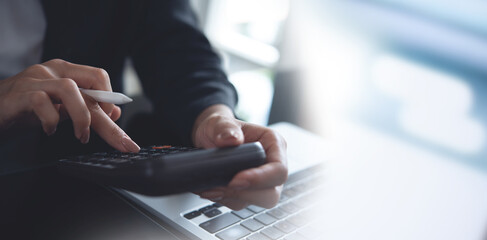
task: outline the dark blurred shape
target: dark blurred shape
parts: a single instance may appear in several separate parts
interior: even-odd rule
[[[176,237],[131,206],[124,200],[106,188],[84,181],[60,175],[53,166],[38,169],[15,174],[0,176],[0,190],[2,194],[0,202],[0,211],[2,215],[0,222],[1,239],[177,239]]]
[[[287,122],[292,123],[298,126],[305,126],[305,121],[303,108],[304,102],[303,104],[304,97],[302,96],[303,92],[303,84],[299,80],[300,75],[298,71],[285,70],[287,71],[280,71],[276,73],[274,81],[274,87],[275,91],[273,97],[268,123],[268,125],[279,122]]]

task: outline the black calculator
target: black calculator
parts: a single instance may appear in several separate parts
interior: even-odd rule
[[[252,142],[233,147],[202,149],[190,147],[180,147],[167,145],[153,146],[141,148],[140,153],[102,152],[58,160],[58,169],[62,172],[72,176],[79,177],[105,185],[121,188],[146,195],[159,196],[190,191],[198,191],[228,184],[234,175],[240,171],[250,168],[257,167],[265,163],[266,156],[262,145],[258,142]]]

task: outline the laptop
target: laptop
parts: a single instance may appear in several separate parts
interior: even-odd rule
[[[323,190],[323,179],[326,168],[326,163],[324,147],[326,142],[323,138],[289,123],[277,123],[270,127],[284,136],[288,144],[288,157],[289,177],[284,187],[281,199],[273,209],[266,209],[252,205],[239,211],[235,211],[190,193],[181,194],[159,197],[150,197],[119,189],[115,190],[131,201],[139,208],[168,228],[172,228],[181,239],[317,239],[320,235],[320,228],[314,220],[313,214],[316,210],[318,196]]]

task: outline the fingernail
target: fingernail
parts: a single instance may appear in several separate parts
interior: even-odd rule
[[[80,138],[81,143],[83,144],[87,144],[89,142],[90,136],[90,130],[89,128],[85,128],[85,129],[82,134]]]
[[[219,191],[207,191],[209,192],[205,192],[201,194],[201,197],[212,200],[221,200],[223,198],[224,194],[223,192]]]
[[[234,138],[238,138],[237,132],[232,129],[231,129],[229,130],[228,130],[220,134],[219,137],[223,139]]]
[[[247,181],[243,180],[240,180],[232,182],[229,184],[229,188],[230,187],[236,190],[242,190],[248,188],[250,185],[251,184]]]
[[[140,147],[131,139],[127,136],[123,136],[121,141],[123,146],[130,152],[138,152],[140,149]]]

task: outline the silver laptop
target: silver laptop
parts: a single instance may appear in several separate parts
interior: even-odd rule
[[[132,201],[144,211],[169,228],[176,230],[176,235],[181,238],[194,239],[316,239],[320,234],[320,229],[313,220],[313,214],[318,198],[316,194],[322,191],[322,178],[325,170],[323,149],[326,141],[316,135],[305,130],[288,123],[278,123],[270,127],[284,136],[288,143],[288,156],[289,178],[284,188],[282,196],[277,206],[271,209],[266,209],[252,205],[239,211],[235,211],[210,201],[203,199],[193,193],[187,193],[162,197],[150,197],[123,190],[117,190]]]
[[[454,157],[441,155],[385,133],[344,120],[334,125],[336,134],[330,134],[325,140],[295,126],[285,123],[270,126],[281,133],[288,140],[288,156],[290,175],[278,205],[272,209],[263,209],[253,205],[241,211],[234,211],[189,193],[163,197],[149,197],[125,191],[119,191],[156,221],[182,239],[366,239],[464,239],[481,240],[487,237],[487,175],[482,171],[460,163]]]

